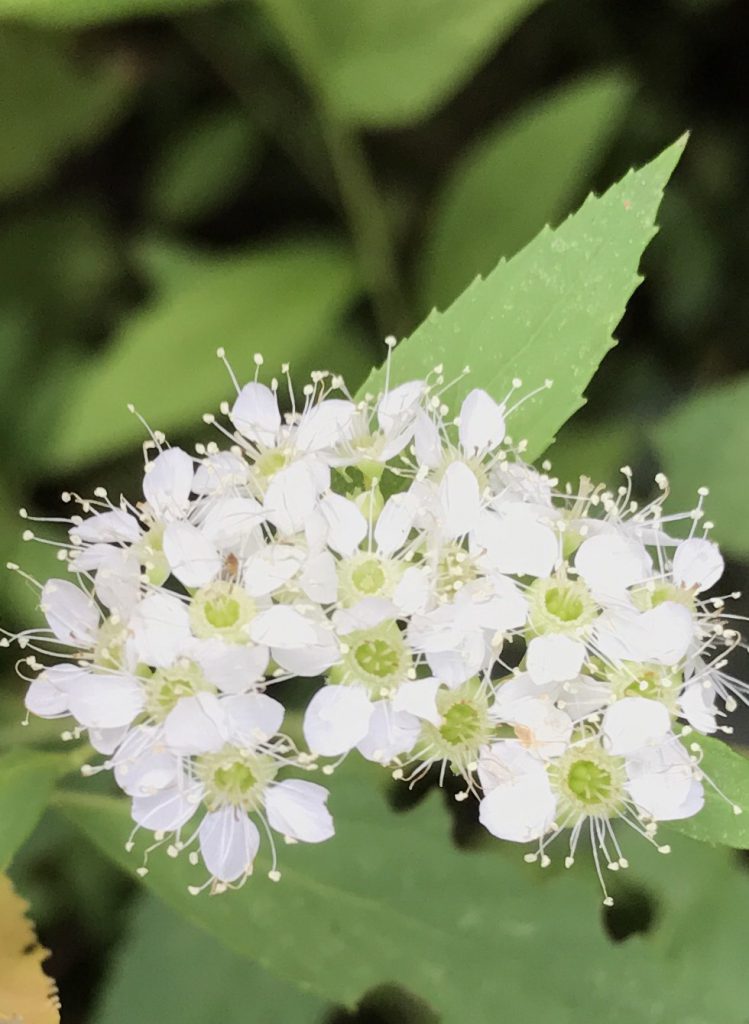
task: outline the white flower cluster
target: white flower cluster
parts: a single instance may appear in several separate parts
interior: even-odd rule
[[[103,489],[80,504],[61,555],[78,581],[50,580],[40,590],[49,630],[29,630],[14,638],[31,652],[18,665],[28,682],[27,709],[42,718],[73,716],[75,736],[84,731],[132,803],[132,817],[175,857],[183,850],[206,866],[213,892],[241,882],[251,873],[262,831],[272,846],[271,878],[278,878],[273,831],[289,842],[321,842],[334,835],[326,788],[297,776],[322,768],[327,775],[352,750],[412,781],[435,765],[465,778],[459,797],[476,794],[481,824],[498,838],[538,846],[526,859],[548,863],[547,845],[563,829],[571,830],[568,865],[581,835],[588,832],[599,869],[626,866],[611,824],[621,818],[653,843],[658,822],[694,815],[703,805],[703,779],[689,730],[712,734],[745,688],[724,673],[726,651],[740,642],[717,599],[702,598],[724,571],[720,551],[699,529],[703,505],[679,518],[692,521],[688,540],[671,540],[662,510],[665,480],[656,501],[639,508],[624,485],[616,495],[583,481],[577,494],[524,463],[504,428],[513,408],[473,389],[453,419],[444,403],[447,386],[438,367],[428,380],[411,381],[356,402],[338,378],[315,373],[298,409],[289,386],[289,412],[279,407],[278,383],[250,382],[222,412],[231,420],[227,446],[199,446],[194,457],[155,434],[147,449],[142,501],[111,503]],[[281,731],[285,709],[268,691],[291,676],[310,679],[302,727],[307,752]]]

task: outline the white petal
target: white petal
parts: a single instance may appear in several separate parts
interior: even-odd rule
[[[421,730],[421,722],[411,714],[403,711],[396,711],[390,701],[382,700],[374,703],[367,734],[357,747],[360,754],[367,759],[382,764],[387,764],[400,754],[410,751],[416,742]]]
[[[189,498],[194,476],[194,460],[180,448],[169,448],[159,454],[148,466],[144,477],[143,486],[144,495],[156,516],[160,518],[180,518],[189,506]]]
[[[479,630],[465,636],[462,640],[454,649],[427,654],[427,661],[432,674],[451,688],[459,685],[478,673],[482,670],[486,656],[486,645]]]
[[[693,538],[682,542],[677,548],[673,560],[673,576],[676,583],[687,588],[694,588],[699,592],[710,589],[721,577],[724,570],[724,561],[718,545],[705,539]]]
[[[222,552],[231,552],[241,558],[250,553],[262,539],[260,527],[265,518],[265,514],[258,502],[251,498],[241,497],[224,497],[212,499],[207,513],[200,523],[202,534]]]
[[[652,560],[642,544],[617,532],[610,532],[588,538],[581,544],[575,556],[575,568],[594,593],[605,595],[616,595],[633,585],[648,579],[652,572]]]
[[[649,646],[652,652],[652,660],[668,666],[676,665],[686,654],[694,639],[694,625],[690,611],[684,606],[674,602],[665,602],[655,608],[643,614],[643,621],[650,641]]]
[[[374,537],[378,551],[383,557],[388,557],[404,545],[413,526],[417,508],[417,503],[412,494],[395,494],[387,500],[375,524]]]
[[[212,581],[221,570],[222,560],[214,546],[199,529],[187,522],[172,522],[167,525],[163,537],[163,550],[173,574],[183,585],[189,588],[200,587]]]
[[[338,589],[338,580],[335,557],[328,551],[324,551],[310,558],[304,563],[304,567],[299,577],[299,584],[306,595],[310,600],[323,605],[330,604],[336,601]]]
[[[270,739],[280,730],[284,716],[284,707],[280,702],[264,694],[238,694],[225,698],[221,703],[222,711],[226,716],[231,739],[236,745],[254,748],[260,742]]]
[[[337,756],[350,750],[366,737],[374,708],[363,688],[351,686],[328,685],[321,688],[312,698],[306,710],[304,720],[304,736],[311,751],[322,756]]]
[[[667,708],[658,701],[642,697],[626,697],[614,703],[604,711],[602,729],[606,750],[613,755],[628,755],[648,746],[660,745],[671,731],[671,718]]]
[[[559,556],[559,542],[553,530],[526,511],[522,503],[515,503],[501,513],[485,511],[479,517],[473,540],[474,546],[485,550],[487,563],[495,570],[503,574],[514,575],[529,575],[543,579],[550,575]]]
[[[478,765],[478,776],[482,788],[486,794],[499,785],[530,774],[546,773],[546,769],[540,761],[516,740],[504,740],[492,744],[482,751]]]
[[[447,468],[441,481],[439,490],[442,509],[442,517],[440,527],[445,536],[452,538],[464,535],[473,529],[477,522],[480,510],[480,496],[478,482],[474,473],[464,462],[453,462]]]
[[[405,421],[412,419],[416,414],[425,391],[425,382],[420,380],[413,380],[402,384],[387,392],[381,399],[377,407],[378,422],[381,429],[386,433],[402,430]]]
[[[543,685],[550,682],[559,682],[576,678],[580,673],[586,652],[585,645],[564,635],[551,634],[533,638],[528,645],[527,658],[527,670],[534,682]]]
[[[182,698],[168,714],[164,723],[164,738],[167,745],[174,754],[198,755],[217,751],[226,743],[229,730],[227,717],[218,698],[211,694],[201,693],[195,696]]]
[[[689,683],[685,686],[679,698],[679,706],[681,714],[693,728],[700,732],[708,734],[713,733],[717,730],[717,720],[716,693],[715,686],[708,680]]]
[[[130,513],[121,509],[112,509],[105,512],[92,515],[70,530],[71,537],[76,537],[85,542],[112,543],[133,543],[138,541],[140,537],[140,526],[137,519]]]
[[[493,835],[504,840],[522,843],[530,842],[537,839],[547,831],[554,819],[556,808],[556,801],[547,778],[534,775],[497,786],[479,802],[479,821]]]
[[[473,389],[463,402],[460,413],[459,436],[461,446],[468,457],[496,448],[501,443],[505,435],[504,409],[482,389]]]
[[[47,668],[30,684],[25,697],[25,705],[28,711],[42,718],[55,718],[69,713],[69,699],[67,689],[67,684],[82,674],[78,667],[68,664]]]
[[[334,447],[339,445],[349,438],[356,414],[356,407],[353,402],[337,399],[328,399],[321,402],[303,416],[296,431],[295,442],[297,450],[311,452]]]
[[[134,610],[130,623],[133,645],[138,661],[156,667],[168,667],[183,649],[190,639],[189,615],[186,606],[178,598],[159,593],[153,593],[144,598]]]
[[[550,699],[542,697],[527,697],[511,705],[508,710],[507,718],[516,728],[522,743],[530,751],[542,758],[556,758],[564,755],[570,740],[573,724],[568,714],[557,708]]]
[[[242,580],[244,587],[251,596],[259,597],[269,595],[279,588],[285,585],[295,576],[302,566],[304,557],[301,550],[285,544],[267,544],[249,556],[243,565]]]
[[[392,700],[392,706],[395,712],[408,712],[411,716],[428,721],[437,726],[442,725],[442,717],[437,709],[436,698],[440,685],[438,680],[430,678],[410,682],[402,683]]]
[[[340,651],[337,639],[330,628],[317,624],[315,628],[315,639],[314,643],[301,647],[290,648],[274,647],[273,654],[276,661],[280,667],[291,674],[309,678],[315,677],[322,674],[340,659]]]
[[[132,802],[132,817],[137,824],[152,831],[172,832],[182,827],[194,814],[200,801],[202,787],[194,785],[189,787],[170,787],[150,796],[134,798]]]
[[[317,486],[309,467],[304,462],[296,462],[281,470],[274,475],[266,491],[264,506],[267,516],[282,534],[290,535],[302,531],[305,525],[305,521],[317,507]]]
[[[494,744],[488,757],[482,758],[481,780],[491,778],[491,787],[479,804],[479,819],[488,831],[499,838],[520,843],[532,841],[544,834],[553,822],[556,809],[556,801],[543,765],[529,754],[524,757],[520,756],[514,744]],[[509,750],[497,749],[508,746]]]
[[[439,465],[442,458],[442,449],[439,431],[435,423],[424,411],[420,411],[417,415],[415,428],[414,439],[415,454],[419,463],[430,468],[435,468]]]
[[[629,779],[626,787],[632,798],[644,813],[655,820],[674,820],[697,813],[702,805],[702,788],[694,777],[694,770],[686,750],[673,739],[659,747],[646,748],[627,760],[626,768]]]
[[[207,457],[197,466],[192,487],[194,493],[198,495],[210,495],[241,486],[249,480],[249,467],[245,460],[233,452],[227,451],[221,451]]]
[[[310,619],[292,607],[281,605],[275,605],[269,609],[258,614],[251,623],[250,631],[253,642],[271,647],[296,648],[315,644],[317,637],[315,625]]]
[[[203,640],[197,640],[190,648],[191,655],[200,665],[207,680],[213,685],[225,693],[240,693],[250,688],[263,679],[270,657],[268,648],[260,645],[242,644],[228,644],[217,638],[210,638]]]
[[[690,611],[682,605],[667,601],[651,610],[641,613],[625,608],[604,611],[596,623],[595,642],[601,653],[615,661],[655,662],[666,665],[675,665],[685,656],[694,638],[694,626]]]
[[[137,736],[133,742],[129,737],[119,749],[114,772],[117,783],[124,792],[133,797],[152,796],[162,790],[175,787],[180,775],[179,768],[179,759],[168,752],[161,750],[157,751],[152,747],[143,747],[143,736]]]
[[[94,585],[96,596],[111,612],[116,612],[124,622],[128,620],[140,596],[141,572],[139,557],[132,549],[106,545],[106,551],[99,556]]]
[[[328,546],[338,553],[345,556],[351,556],[358,548],[368,531],[368,524],[366,519],[355,503],[341,496],[331,492],[323,498],[319,506],[328,526],[328,535],[327,540]]]
[[[94,749],[98,752],[107,755],[113,753],[127,735],[128,729],[128,725],[123,727],[102,729],[88,729],[88,739]]]
[[[199,839],[202,858],[210,874],[220,881],[230,883],[251,873],[253,863],[259,847],[260,837],[257,828],[242,809],[226,806],[217,811],[207,813],[199,827]]]
[[[384,621],[393,618],[393,607],[390,601],[380,598],[364,598],[351,608],[337,610],[333,615],[333,623],[336,630],[341,636],[358,630],[374,628]]]
[[[70,712],[80,724],[88,728],[102,729],[115,728],[129,725],[144,707],[144,693],[142,687],[134,680],[126,677],[109,674],[95,674],[91,673],[80,677],[69,689],[69,702]]]
[[[512,579],[495,573],[493,576],[470,582],[459,590],[455,603],[467,613],[469,622],[494,632],[504,632],[519,628],[525,624],[528,614],[528,602]]]
[[[243,387],[236,400],[229,415],[234,427],[247,439],[267,447],[275,446],[281,423],[281,417],[275,392],[258,382],[251,382]]]
[[[398,611],[403,615],[411,615],[425,611],[432,595],[432,590],[428,571],[411,565],[403,574],[397,584],[393,593],[393,602]]]
[[[44,586],[41,592],[40,606],[52,631],[59,640],[65,643],[80,646],[90,646],[94,641],[100,618],[96,604],[86,592],[66,580],[51,579]]]
[[[292,779],[281,782],[270,787],[265,795],[265,807],[269,824],[275,831],[298,841],[316,843],[322,842],[332,837],[335,832],[333,820],[326,806],[329,793],[327,789],[317,784],[302,780]]]

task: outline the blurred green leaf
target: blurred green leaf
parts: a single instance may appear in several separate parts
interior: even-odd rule
[[[652,437],[661,460],[661,468],[668,475],[671,487],[669,503],[672,510],[694,508],[699,486],[710,487],[707,509],[709,519],[715,521],[714,536],[728,552],[740,556],[749,555],[749,475],[747,471],[747,453],[749,449],[749,419],[746,412],[749,399],[749,376],[736,378],[723,386],[694,395],[669,412],[652,430]]]
[[[346,251],[335,243],[302,241],[208,262],[199,275],[189,271],[181,288],[175,284],[127,320],[101,357],[91,359],[65,387],[64,415],[44,454],[45,465],[57,471],[106,457],[141,438],[144,432],[138,420],[126,413],[125,404],[131,401],[154,428],[168,430],[197,426],[200,415],[231,394],[231,384],[214,351],[223,346],[241,378],[251,372],[254,351],[263,351],[275,362],[289,361],[297,372],[319,367],[320,343],[337,329],[344,312],[355,296],[356,282]]]
[[[4,269],[0,281],[0,301],[6,309],[17,309],[23,312],[29,322],[27,330],[32,324],[57,340],[64,334],[77,334],[91,325],[114,292],[123,274],[122,261],[116,236],[104,213],[93,200],[85,204],[58,201],[54,203],[35,204],[34,208],[5,218],[0,236],[0,265]]]
[[[50,176],[59,161],[77,149],[95,140],[111,127],[124,109],[135,83],[126,68],[114,62],[100,62],[89,67],[81,60],[74,58],[69,45],[63,38],[0,25],[0,121],[3,133],[3,157],[0,163],[0,196],[7,196],[40,184]],[[0,0],[0,17],[8,12],[9,4]],[[64,8],[68,0],[54,0],[55,7]]]
[[[225,3],[227,0],[0,0],[0,18],[11,18],[49,26],[68,27],[81,27],[121,19],[131,19],[139,16],[176,14]]]
[[[701,767],[707,779],[705,783],[705,806],[697,815],[691,818],[670,822],[669,827],[691,838],[706,842],[742,849],[749,849],[749,759],[720,740],[695,734],[690,737],[688,742],[697,746],[701,759]],[[735,808],[741,808],[737,814]],[[716,792],[715,785],[721,792]]]
[[[581,208],[554,231],[547,228],[509,262],[502,260],[486,279],[477,278],[444,314],[433,311],[408,340],[392,352],[391,382],[424,377],[435,364],[442,364],[446,380],[458,379],[467,363],[471,372],[450,389],[450,400],[456,408],[469,390],[479,385],[501,400],[511,391],[513,378],[522,378],[524,391],[543,389],[513,414],[509,424],[513,438],[529,440],[528,457],[532,460],[544,452],[563,423],[584,403],[583,392],[601,360],[613,343],[612,332],[623,315],[627,300],[641,280],[637,271],[641,254],[655,232],[654,221],[665,186],[687,141],[682,138],[639,171],[631,171],[601,197],[589,196]],[[361,390],[376,393],[384,387],[385,371],[382,367],[372,373]],[[554,381],[551,389],[542,388],[546,379]]]
[[[19,749],[0,756],[0,870],[4,870],[10,862],[14,853],[31,832],[44,811],[57,779],[72,769],[71,758],[67,755]]]
[[[562,485],[569,483],[576,487],[581,476],[586,476],[595,483],[602,483],[610,487],[618,486],[622,481],[620,470],[623,465],[631,463],[642,449],[642,428],[639,421],[613,418],[582,423],[577,419],[570,421],[563,427],[552,449],[548,452],[552,465],[553,475],[558,478]]]
[[[175,135],[167,138],[164,149],[156,163],[147,199],[149,210],[156,218],[177,223],[189,223],[205,217],[231,200],[235,191],[245,182],[254,170],[259,152],[259,138],[246,113],[238,109],[224,108],[205,112]]]
[[[118,950],[95,1016],[96,1024],[130,1024],[134,1021],[158,1021],[162,1024],[204,1024],[215,1021],[225,1024],[318,1024],[326,1008],[324,1002],[276,979],[260,968],[232,952],[205,931],[191,926],[154,899],[147,897],[139,902],[131,918],[127,936]]]
[[[354,125],[392,127],[423,118],[457,91],[476,69],[542,0],[435,0],[377,0],[318,0],[313,6],[305,0],[259,0],[280,31],[304,74],[324,96],[329,110],[339,121]]]
[[[544,224],[553,222],[568,210],[571,199],[580,195],[588,177],[615,131],[632,93],[630,82],[620,74],[597,75],[571,83],[531,104],[512,119],[489,131],[454,167],[438,199],[435,219],[426,245],[422,277],[424,307],[443,306],[456,297],[476,273],[486,274],[495,266],[499,256],[511,256],[527,243]]]
[[[676,1019],[695,1024],[743,1024],[746,996],[734,970],[744,953],[735,940],[745,925],[738,905],[749,897],[749,878],[729,871],[725,851],[704,847],[695,854],[703,878],[719,871],[720,879],[711,892],[693,884],[690,861],[674,868],[683,895],[678,907],[665,900],[652,932],[637,941],[614,945],[605,937],[600,917],[600,895],[592,865],[578,864],[576,871],[530,869],[522,863],[521,849],[493,842],[471,853],[457,850],[449,841],[446,816],[435,794],[405,814],[389,812],[368,768],[349,763],[335,774],[332,799],[338,834],[328,845],[284,850],[282,882],[275,885],[261,875],[270,866],[267,858],[259,859],[256,876],[241,890],[215,898],[188,896],[186,885],[200,881],[201,872],[186,861],[152,853],[145,882],[172,907],[237,952],[300,986],[308,986],[327,1000],[353,1004],[368,989],[385,981],[399,983],[435,1006],[445,1024],[464,1022],[469,1005],[471,1024],[496,1024],[498,1004],[515,1020],[533,1022],[549,1017],[559,1024],[601,1019],[610,1024],[670,1024]],[[132,873],[140,861],[125,852],[123,842],[131,827],[126,803],[67,793],[59,799],[63,812],[114,860]],[[636,863],[659,857],[641,840],[629,859]],[[726,956],[702,962],[714,939]],[[692,909],[700,911],[700,928],[684,928]],[[740,917],[739,932],[723,933],[726,919],[734,926]]]
[[[23,534],[30,524],[18,516],[18,506],[13,504],[9,491],[0,480],[0,536],[3,540],[4,561],[0,567],[0,603],[3,626],[18,626],[22,623],[25,629],[43,620],[39,608],[39,591],[30,581],[17,573],[6,568],[6,561],[19,566],[29,575],[42,582],[48,578],[59,574],[60,563],[56,559],[57,548],[43,543],[23,540]],[[41,531],[42,535],[54,540],[60,535],[52,524]]]

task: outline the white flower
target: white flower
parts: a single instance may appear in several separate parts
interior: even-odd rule
[[[626,755],[645,748],[662,744],[671,732],[671,717],[667,708],[659,701],[641,697],[627,697],[610,705],[603,714],[602,731],[606,748],[609,753]]]
[[[170,520],[182,518],[188,509],[195,471],[195,466],[192,458],[180,448],[169,448],[159,453],[154,460],[147,464],[143,482],[143,492],[154,518],[158,520]]]
[[[553,821],[557,803],[544,765],[517,741],[494,743],[480,759],[478,772],[485,795],[479,803],[479,820],[486,829],[498,838],[521,843],[530,842],[539,838],[549,829]]]
[[[717,545],[705,539],[691,538],[679,544],[673,558],[673,577],[677,585],[700,592],[711,588],[722,576],[724,569],[724,561]]]

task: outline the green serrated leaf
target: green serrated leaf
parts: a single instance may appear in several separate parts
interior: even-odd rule
[[[746,455],[749,448],[749,419],[746,414],[749,397],[749,375],[736,378],[727,384],[689,398],[667,414],[652,430],[652,438],[661,460],[661,468],[668,475],[671,487],[669,505],[673,510],[694,508],[698,487],[707,486],[710,490],[707,506],[709,518],[715,522],[714,536],[728,552],[740,556],[749,555],[749,476],[747,472]]]
[[[364,992],[385,982],[400,984],[436,1008],[443,1024],[496,1024],[498,1007],[519,1024],[533,1024],[547,1018],[563,1024],[604,1019],[609,1024],[671,1024],[675,1019],[695,1024],[744,1024],[745,993],[731,981],[740,952],[723,927],[728,919],[734,925],[740,902],[749,898],[749,878],[731,872],[726,852],[698,846],[691,863],[689,841],[678,838],[670,865],[641,839],[627,851],[633,864],[630,884],[636,887],[641,872],[650,886],[663,885],[664,900],[649,934],[616,946],[606,937],[600,915],[600,893],[592,866],[579,863],[574,871],[532,869],[522,863],[522,848],[490,841],[478,851],[459,851],[450,843],[446,816],[435,793],[408,813],[394,814],[385,804],[371,769],[349,762],[334,775],[331,799],[338,834],[329,844],[284,848],[281,881],[275,885],[264,877],[269,861],[261,856],[254,876],[242,890],[217,897],[188,895],[185,887],[204,878],[202,870],[158,852],[151,854],[145,884],[185,918],[272,973],[333,1002],[354,1005]],[[123,842],[131,827],[125,802],[68,794],[60,804],[63,811],[101,850],[132,873],[141,860],[125,852]],[[700,913],[700,929],[685,930],[691,911]],[[721,957],[701,964],[714,943],[721,947]],[[694,877],[716,880],[712,890],[693,883]],[[663,879],[670,866],[675,880]]]
[[[553,223],[569,209],[570,201],[581,195],[589,175],[616,130],[633,91],[629,80],[620,74],[594,75],[568,84],[522,109],[511,121],[499,124],[464,155],[452,172],[438,198],[433,225],[425,247],[422,277],[423,307],[443,306],[456,297],[476,273],[489,273],[500,256],[509,257],[525,245],[544,224]]]
[[[0,0],[0,18],[20,20],[41,25],[59,27],[81,27],[123,19],[131,19],[136,17],[178,14],[225,2],[225,0]]]
[[[10,862],[14,853],[29,835],[44,811],[57,779],[73,768],[69,755],[48,753],[30,750],[16,750],[0,756],[0,870],[4,870]]]
[[[319,0],[312,6],[305,0],[262,0],[263,6],[302,69],[323,94],[329,111],[343,124],[391,127],[423,118],[455,92],[526,15],[539,5],[543,0],[460,0],[412,0],[408,4],[397,0]]]
[[[107,457],[142,438],[142,426],[124,408],[131,401],[155,429],[196,428],[201,415],[231,393],[231,384],[214,351],[222,345],[241,377],[250,368],[254,351],[262,351],[277,364],[289,360],[299,375],[322,365],[321,344],[330,340],[355,293],[355,277],[345,250],[333,243],[300,242],[207,262],[200,273],[190,270],[181,288],[173,281],[165,292],[129,318],[101,356],[91,360],[70,379],[61,398],[63,416],[40,457],[57,471]]]
[[[206,1024],[209,1020],[227,1024],[319,1024],[326,1009],[324,1002],[274,978],[262,969],[230,951],[204,931],[193,927],[156,900],[146,897],[140,901],[130,921],[126,938],[117,950],[95,1017],[97,1024],[130,1024],[134,1021],[157,1021],[161,1024]]]
[[[687,142],[685,136],[640,170],[632,171],[600,197],[592,196],[555,231],[547,228],[509,262],[501,262],[486,279],[477,278],[444,314],[434,311],[392,355],[391,382],[422,378],[435,364],[442,364],[447,381],[460,376],[466,364],[471,370],[446,395],[455,410],[469,390],[479,385],[501,400],[511,391],[513,378],[521,378],[526,393],[540,387],[542,391],[513,414],[509,426],[514,439],[528,439],[528,457],[532,460],[544,452],[563,423],[584,403],[583,392],[600,362],[613,343],[612,333],[624,313],[627,301],[641,280],[638,269],[641,254],[655,232],[655,219],[664,188]],[[385,385],[384,367],[373,371],[361,391],[377,393]],[[543,390],[545,380],[553,381],[553,387]]]
[[[60,160],[97,137],[114,123],[133,91],[134,83],[123,67],[113,64],[88,67],[71,53],[69,43],[58,37],[0,25],[0,121],[3,133],[3,156],[0,162],[0,196],[9,196],[42,183],[50,176]],[[0,0],[0,18],[8,5]]]
[[[706,842],[742,849],[749,849],[749,758],[717,739],[693,734],[688,741],[701,749],[701,766],[705,776],[705,804],[702,810],[693,817],[669,823],[669,827],[691,838]]]

